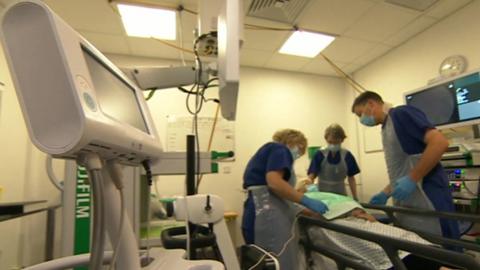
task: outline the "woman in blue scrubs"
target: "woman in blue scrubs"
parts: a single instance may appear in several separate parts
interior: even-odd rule
[[[319,201],[308,198],[294,189],[296,180],[293,165],[294,161],[304,154],[307,146],[307,140],[301,132],[293,129],[285,129],[276,132],[273,136],[273,141],[265,144],[255,153],[248,163],[244,175],[243,188],[248,191],[248,197],[244,204],[244,210],[242,222],[242,231],[246,244],[256,244],[264,249],[277,255],[282,269],[295,270],[298,266],[298,247],[296,241],[291,241],[287,244],[288,239],[290,238],[296,215],[304,209],[296,204],[302,205],[317,213],[325,213],[328,209],[326,205]]]
[[[412,106],[399,106],[391,109],[386,106],[380,96],[376,93],[367,91],[357,97],[352,106],[352,111],[360,118],[360,122],[366,126],[382,125],[382,140],[390,183],[383,190],[372,197],[370,204],[385,205],[389,197],[393,197],[395,205],[399,206],[449,212],[454,212],[453,198],[448,184],[448,180],[440,161],[441,157],[448,147],[448,141],[431,123],[422,111]],[[452,220],[403,215],[399,215],[398,219],[402,226],[440,235],[456,239],[460,238],[458,223]]]
[[[310,180],[310,184],[313,184],[315,178],[318,176],[318,190],[322,192],[329,192],[343,195],[347,195],[347,193],[344,182],[347,177],[352,196],[356,200],[358,199],[357,195],[355,175],[359,173],[360,170],[353,155],[347,150],[341,147],[341,145],[346,137],[345,132],[341,126],[337,124],[331,124],[325,131],[324,137],[328,145],[324,148],[317,151],[312,159],[308,172],[308,177]]]

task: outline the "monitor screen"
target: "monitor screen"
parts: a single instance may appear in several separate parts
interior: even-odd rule
[[[135,94],[135,90],[117,76],[106,66],[87,50],[83,47],[83,52],[96,92],[99,105],[102,111],[109,116],[121,122],[124,122],[147,133],[149,133],[136,96]]]
[[[424,112],[429,120],[436,126],[445,125],[480,119],[480,73],[474,73],[454,80],[424,89],[418,92],[406,95],[406,101],[407,105],[411,105],[416,107]]]

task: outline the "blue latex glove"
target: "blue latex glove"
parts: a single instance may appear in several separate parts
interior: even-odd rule
[[[369,204],[376,205],[385,205],[387,203],[389,196],[385,193],[383,191],[379,193],[378,193],[372,197],[369,203]]]
[[[412,179],[407,175],[400,178],[395,181],[394,187],[392,195],[395,199],[401,201],[406,199],[413,193],[417,186],[415,181]]]
[[[301,199],[300,203],[306,207],[318,213],[323,214],[329,210],[327,206],[323,202],[316,200],[310,198],[304,195]]]

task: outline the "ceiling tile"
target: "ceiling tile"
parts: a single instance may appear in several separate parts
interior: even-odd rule
[[[88,0],[70,0],[66,1],[52,0],[44,0],[57,14],[69,24],[73,26],[77,31],[82,30],[86,31],[121,35],[125,33],[121,21],[120,16],[114,10],[113,6],[109,5],[108,1]]]
[[[254,30],[244,29],[244,41],[243,48],[249,49],[262,50],[267,50],[272,52],[278,50],[286,40],[292,32],[284,32],[265,30]]]
[[[339,37],[322,52],[329,58],[336,61],[346,62],[347,63],[352,62],[359,57],[369,51],[373,49],[377,44],[372,42],[363,41],[358,39],[354,39],[346,37]]]
[[[118,35],[102,34],[83,31],[79,31],[81,35],[90,42],[99,50],[103,53],[127,54],[131,54],[126,37]]]
[[[357,70],[364,66],[365,65],[362,65],[354,63],[352,63],[345,65],[342,69],[345,73],[350,74],[351,74]]]
[[[384,3],[380,3],[371,9],[345,33],[345,36],[357,38],[372,41],[381,42],[398,31],[416,18],[421,13],[417,12],[413,12],[409,10]]]
[[[391,37],[382,42],[388,45],[395,46],[399,45],[409,39],[425,30],[437,22],[438,20],[434,18],[426,16],[423,16],[418,18],[409,24]]]
[[[378,44],[376,47],[362,56],[355,60],[352,64],[356,64],[362,66],[366,65],[367,64],[379,57],[383,55],[393,48],[393,47],[386,45],[382,44]]]
[[[160,58],[173,59],[180,60],[180,55],[179,50],[164,44],[159,41],[153,39],[141,38],[127,37],[128,43],[131,51],[133,55]],[[191,53],[185,53],[185,58],[191,57]],[[192,49],[186,44],[183,46],[188,49]]]
[[[249,49],[242,48],[240,51],[240,63],[243,67],[244,66],[263,67],[272,55],[272,53],[270,52],[257,50]]]
[[[439,19],[443,18],[448,15],[454,12],[460,8],[473,1],[471,0],[441,0],[426,12],[426,15]]]
[[[300,57],[285,55],[277,53],[274,53],[267,62],[264,67],[265,67],[273,69],[288,70],[293,71],[299,71],[301,68],[312,60],[311,58]]]
[[[291,28],[293,27],[289,24],[276,21],[269,20],[255,17],[245,16],[244,18],[244,22],[247,27],[250,24],[263,26],[281,28]]]
[[[326,32],[334,34],[342,34],[349,28],[369,9],[376,3],[368,0],[321,0],[323,1],[314,0],[309,4],[300,18],[298,25],[302,28]]]
[[[393,47],[407,40],[435,23],[435,19],[439,20],[473,0],[441,0],[426,12],[426,17],[420,17],[421,13],[386,3],[382,0],[312,0],[297,21],[300,28],[338,34],[337,40],[324,50],[325,54],[348,72],[354,71],[384,54]],[[154,40],[126,37],[119,17],[114,11],[108,0],[43,0],[69,24],[83,35],[103,52],[118,54],[180,60],[179,51]],[[277,51],[290,34],[290,31],[273,31],[244,29],[245,42],[241,52],[241,65],[296,71],[336,76],[335,72],[319,57],[312,59],[279,54]],[[186,49],[192,49],[193,31],[197,23],[197,16],[184,11],[182,15],[183,33],[183,44]],[[198,0],[140,0],[159,5],[177,6],[181,4],[191,10],[197,11]],[[245,23],[275,27],[290,28],[290,25],[255,18],[247,17]],[[184,53],[186,61],[193,61],[193,54]],[[3,4],[14,0],[0,0]],[[244,0],[244,5],[248,5],[251,0]]]
[[[301,68],[300,71],[310,73],[325,75],[332,76],[338,76],[338,75],[331,65],[326,61],[323,59],[314,59]],[[335,62],[335,66],[336,65],[341,68],[347,64],[343,62]]]

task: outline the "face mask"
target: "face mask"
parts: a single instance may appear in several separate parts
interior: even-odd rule
[[[341,145],[339,144],[329,144],[327,147],[328,150],[333,152],[337,152],[341,149]]]
[[[372,127],[376,125],[376,124],[375,120],[373,116],[370,116],[363,114],[362,115],[360,118],[360,122],[364,125],[370,127]]]
[[[291,153],[293,160],[295,160],[299,158],[300,156],[299,150],[297,146],[293,147],[289,149]]]
[[[374,115],[366,115],[365,112],[361,115],[360,120],[360,122],[364,125],[368,127],[371,127],[376,125],[376,122],[374,117],[372,116]]]

